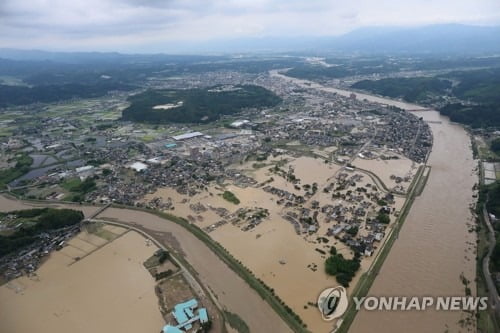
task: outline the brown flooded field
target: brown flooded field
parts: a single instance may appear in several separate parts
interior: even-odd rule
[[[259,187],[250,187],[242,188],[228,183],[224,188],[211,186],[207,192],[191,197],[179,194],[173,188],[163,188],[152,194],[146,196],[143,200],[148,201],[155,197],[171,198],[175,208],[172,212],[176,215],[186,217],[195,215],[202,217],[191,220],[198,226],[204,228],[222,219],[212,210],[194,213],[190,206],[195,203],[201,203],[208,207],[223,207],[232,213],[243,207],[261,207],[269,210],[269,217],[253,229],[245,231],[230,223],[222,225],[209,233],[212,238],[217,241],[275,291],[275,293],[307,323],[309,329],[314,332],[328,332],[334,327],[332,323],[323,321],[319,312],[311,303],[315,303],[320,292],[325,288],[338,285],[334,277],[327,275],[324,271],[324,263],[326,256],[315,249],[323,250],[327,254],[332,244],[346,257],[353,257],[352,249],[333,237],[327,245],[316,240],[320,236],[325,235],[331,224],[321,223],[318,232],[310,235],[307,233],[298,235],[290,222],[283,218],[285,211],[284,207],[276,203],[277,197]],[[286,155],[277,158],[289,161],[282,168],[287,169],[289,165],[293,167],[295,176],[301,180],[301,184],[310,184],[317,182],[320,189],[334,180],[334,176],[340,167],[334,164],[325,164],[324,160],[307,157],[296,158]],[[296,190],[293,185],[281,177],[269,171],[269,166],[253,169],[251,161],[237,166],[243,172],[261,183],[271,178],[275,179],[269,185],[300,195],[304,192]],[[331,204],[349,204],[339,199],[332,203],[331,195],[319,190],[314,199],[322,205]],[[240,201],[238,206],[224,200],[220,195],[226,189],[235,194]],[[362,259],[361,271],[366,271],[374,260],[374,256]],[[364,186],[374,181],[365,174],[356,186]],[[404,198],[396,197],[394,206],[398,211],[404,203]],[[359,272],[350,285],[348,292],[355,286],[361,274]],[[359,234],[367,232],[363,228]]]
[[[203,284],[212,290],[217,297],[219,303],[230,311],[238,314],[247,324],[252,332],[290,332],[289,328],[264,300],[252,289],[233,271],[225,264],[201,241],[181,226],[148,213],[124,209],[109,208],[97,217],[100,218],[110,218],[139,226],[154,235],[167,245],[174,248],[177,253],[181,253],[197,273],[200,280]]]
[[[158,308],[158,301],[154,291],[155,281],[143,266],[143,262],[157,250],[156,246],[146,245],[145,239],[137,233],[129,232],[99,248],[106,242],[94,235],[82,232],[60,251],[53,252],[48,260],[37,271],[38,278],[21,277],[0,287],[0,332],[5,333],[32,332],[50,333],[57,332],[79,332],[83,333],[94,332],[158,332],[165,324]],[[89,255],[75,262],[74,257],[90,253]]]
[[[391,189],[398,185],[403,186],[406,192],[411,182],[412,181],[404,182],[397,184],[391,176],[395,176],[403,178],[406,176],[414,177],[420,164],[415,163],[409,159],[402,156],[398,159],[390,160],[356,158],[352,164],[357,167],[363,169],[373,172],[381,179],[388,189]]]

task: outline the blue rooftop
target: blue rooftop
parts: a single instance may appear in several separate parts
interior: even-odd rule
[[[208,316],[206,308],[201,308],[198,313],[199,318],[201,323],[209,322],[208,321]]]
[[[184,333],[181,330],[176,327],[168,325],[165,325],[163,329],[163,333]]]
[[[193,298],[193,299],[186,301],[186,302],[175,305],[174,309],[173,314],[179,325],[182,325],[194,317],[193,309],[197,307],[199,305],[198,304],[197,300]]]
[[[177,309],[177,305],[174,309],[174,310],[172,313],[175,318],[180,325],[188,321],[189,318],[188,318],[186,314],[183,310],[184,310],[183,308],[179,309]]]
[[[180,303],[174,306],[172,313],[174,317],[178,323],[177,327],[175,327],[168,325],[163,328],[163,333],[178,333],[183,331],[179,330],[182,328],[188,330],[192,328],[192,323],[198,320],[202,323],[208,322],[208,316],[206,308],[200,308],[195,315],[194,311],[198,306],[197,300],[193,298],[183,303]]]

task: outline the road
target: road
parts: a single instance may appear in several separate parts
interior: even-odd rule
[[[147,239],[151,240],[158,248],[168,251],[169,249],[157,239],[153,236],[150,235],[141,229],[136,227],[134,227],[129,224],[117,222],[113,222],[104,220],[90,219],[86,219],[88,222],[108,224],[123,227],[129,230],[132,230],[141,234]],[[207,296],[206,292],[194,277],[189,271],[175,256],[171,256],[176,265],[180,268],[180,273],[182,273],[192,288],[198,296],[203,298]],[[94,215],[98,215],[110,206],[106,206],[101,209]]]
[[[489,296],[490,305],[497,317],[500,317],[500,313],[499,298],[498,292],[494,282],[491,276],[491,273],[489,268],[490,258],[493,252],[496,242],[495,235],[488,212],[487,213],[486,205],[484,205],[483,210],[483,215],[485,223],[488,229],[489,247],[487,255],[483,258],[482,265],[484,277],[487,285]]]

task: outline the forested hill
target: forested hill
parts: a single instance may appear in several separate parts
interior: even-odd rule
[[[449,116],[450,120],[475,127],[500,127],[500,68],[488,68],[479,70],[455,71],[433,77],[392,78],[377,80],[363,80],[352,85],[353,88],[360,89],[395,98],[401,98],[405,101],[429,105],[440,106],[439,110],[443,114]]]
[[[432,96],[446,95],[451,88],[452,82],[448,80],[430,77],[416,77],[412,78],[388,78],[375,81],[367,80],[360,81],[352,85],[353,88],[371,91],[377,94],[387,96],[394,98],[401,98],[409,102],[420,102]]]
[[[252,108],[273,107],[280,103],[281,99],[272,92],[262,87],[253,85],[239,85],[234,87],[218,86],[208,88],[180,90],[175,89],[155,90],[148,90],[144,92],[130,97],[131,105],[123,111],[122,119],[150,123],[199,123],[212,121],[217,119],[222,115],[234,114],[246,108]]]
[[[54,102],[76,98],[94,98],[103,96],[111,91],[118,90],[126,91],[136,88],[129,85],[117,83],[110,83],[104,82],[99,84],[89,85],[74,83],[59,85],[45,85],[32,87],[20,86],[0,85],[0,108],[4,107],[29,104],[34,103],[47,103]]]

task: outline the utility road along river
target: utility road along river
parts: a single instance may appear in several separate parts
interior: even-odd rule
[[[465,296],[465,288],[461,278],[462,273],[470,282],[469,287],[475,294],[475,268],[476,234],[469,231],[474,221],[469,206],[474,202],[472,188],[479,178],[475,170],[477,164],[473,159],[469,135],[461,126],[451,123],[448,118],[440,116],[437,111],[419,111],[414,113],[430,123],[434,141],[428,164],[432,167],[429,178],[422,195],[416,198],[402,229],[368,295],[399,296]],[[357,315],[349,331],[354,333],[373,332],[448,332],[468,331],[460,326],[459,321],[466,318],[466,314],[460,311],[438,312],[368,311],[362,310]],[[408,110],[419,110],[424,108],[419,106],[356,92],[357,98],[395,106]],[[349,96],[351,91],[325,87],[309,81],[298,80],[274,73],[270,73],[304,86],[337,93],[344,96]],[[469,327],[474,332],[476,327]]]

